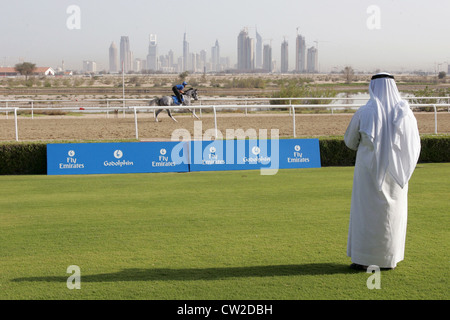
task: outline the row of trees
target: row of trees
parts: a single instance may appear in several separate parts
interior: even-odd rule
[[[28,76],[33,74],[36,68],[36,65],[30,62],[24,62],[15,65],[15,70],[22,75],[25,75],[27,81],[28,80]],[[355,73],[352,67],[346,66],[341,72],[344,78],[346,83],[350,83],[354,80]],[[234,78],[229,84],[228,82],[228,87],[249,87],[248,80],[242,80]],[[255,83],[249,85],[258,88],[264,87],[263,81],[260,79]],[[189,73],[186,71],[178,75],[180,80],[180,81],[184,81],[188,77]],[[446,72],[439,72],[438,77],[439,80],[442,80],[446,78]]]

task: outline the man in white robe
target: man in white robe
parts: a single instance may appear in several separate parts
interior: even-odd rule
[[[393,76],[386,73],[381,73],[373,76],[369,86],[370,100],[355,113],[346,131],[344,138],[346,146],[353,150],[357,150],[352,192],[347,253],[352,262],[351,267],[355,269],[366,269],[371,265],[389,269],[394,268],[404,257],[407,217],[408,182],[416,166],[420,152],[420,138],[416,120],[407,102],[401,98]]]

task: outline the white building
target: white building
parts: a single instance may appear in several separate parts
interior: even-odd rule
[[[84,60],[83,63],[83,72],[94,73],[98,70],[95,69],[97,69],[96,62],[92,61]]]

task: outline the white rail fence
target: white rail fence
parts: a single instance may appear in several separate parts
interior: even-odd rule
[[[149,101],[154,99],[93,99],[81,101],[65,100],[0,100],[7,105],[4,107],[0,107],[0,113],[5,113],[8,120],[8,112],[14,112],[15,134],[15,140],[19,142],[18,113],[24,111],[31,112],[31,118],[34,119],[34,111],[46,111],[73,112],[106,113],[108,118],[110,112],[117,112],[122,111],[125,116],[125,112],[132,112],[134,116],[135,132],[135,138],[139,140],[138,119],[138,113],[141,111],[155,111],[161,108],[188,112],[188,109],[200,110],[200,117],[203,110],[207,109],[213,112],[215,131],[215,137],[218,138],[217,112],[226,109],[244,109],[246,116],[248,108],[267,109],[286,109],[292,118],[293,137],[296,137],[296,128],[295,121],[296,109],[309,108],[321,108],[328,109],[333,114],[335,109],[357,109],[364,103],[356,104],[351,103],[341,104],[293,104],[292,101],[331,100],[367,100],[367,98],[247,98],[243,99],[223,98],[198,99],[198,104],[194,104],[189,107],[171,106],[172,107],[148,106]],[[447,108],[447,112],[450,112],[450,100],[449,103],[438,103],[410,104],[411,108],[428,107],[433,107],[435,127],[434,133],[437,134],[437,108]],[[250,104],[248,102],[269,101],[274,100],[278,101],[285,100],[290,104]],[[244,104],[203,104],[204,101],[240,101]],[[450,99],[449,97],[414,97],[404,99],[420,99],[435,100]],[[58,102],[58,104],[50,106],[43,106],[35,107],[36,103],[43,103],[41,102],[50,103]],[[142,105],[136,105],[126,106],[126,101],[139,101]],[[100,102],[94,106],[86,105],[86,102],[96,102]],[[72,106],[60,106],[64,103],[68,103]],[[106,104],[106,107],[98,107],[101,103]],[[113,105],[119,101],[123,105]],[[9,106],[14,103],[16,106]]]

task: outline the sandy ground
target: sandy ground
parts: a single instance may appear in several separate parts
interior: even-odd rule
[[[33,120],[28,116],[18,116],[18,136],[20,141],[41,140],[89,140],[136,139],[135,119],[132,114],[108,115],[104,114],[86,115],[76,116],[35,116]],[[171,140],[172,136],[177,139],[182,136],[197,139],[201,137],[207,139],[214,134],[214,119],[212,114],[203,114],[200,121],[189,115],[174,114],[178,122],[173,122],[164,110],[159,116],[161,122],[155,123],[153,113],[138,113],[138,136],[140,141],[163,140]],[[293,137],[293,117],[288,114],[267,114],[219,113],[217,119],[218,134],[226,137],[240,128],[248,133],[255,132],[261,139],[266,131],[268,138],[274,137],[270,129],[277,129],[280,137]],[[338,135],[343,135],[351,118],[352,114],[297,114],[295,118],[295,125],[296,137],[304,137]],[[8,120],[4,114],[0,116],[0,141],[15,141],[15,124],[13,115],[9,113]],[[433,134],[435,130],[435,124],[434,113],[415,113],[421,134]],[[450,133],[450,112],[440,112],[437,116],[437,133]]]

